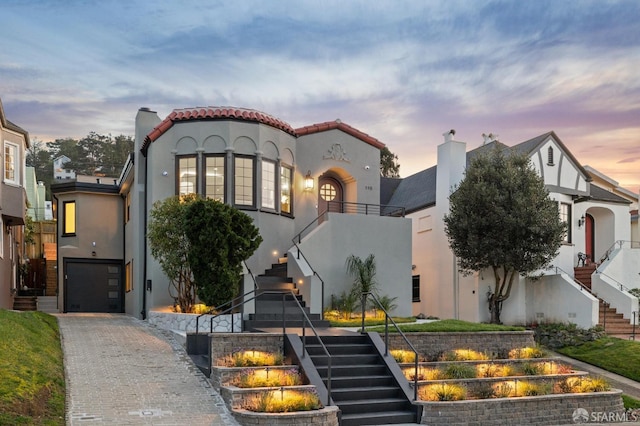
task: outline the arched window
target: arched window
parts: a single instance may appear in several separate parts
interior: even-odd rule
[[[549,147],[548,150],[548,165],[554,165],[554,152],[553,147]]]

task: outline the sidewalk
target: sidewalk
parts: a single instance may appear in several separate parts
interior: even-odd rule
[[[198,426],[223,425],[238,425],[226,407],[218,392],[212,388],[207,378],[194,366],[181,345],[176,342],[172,333],[157,329],[144,322],[123,314],[86,313],[82,314],[56,314],[60,327],[64,357],[67,392],[66,425],[194,425]]]

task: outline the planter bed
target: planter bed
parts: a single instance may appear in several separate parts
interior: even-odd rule
[[[219,387],[232,385],[234,381],[238,380],[239,376],[249,371],[254,371],[258,372],[265,371],[274,372],[294,370],[299,374],[299,367],[296,365],[281,365],[277,366],[267,366],[245,367],[232,367],[212,366],[210,379],[213,386],[219,388]]]
[[[317,410],[302,412],[280,413],[262,413],[254,412],[242,409],[233,409],[232,413],[241,425],[252,426],[289,426],[310,425],[339,426],[338,415],[339,410],[337,406],[330,406]]]
[[[580,420],[587,421],[593,416],[605,414],[610,417],[621,419],[626,415],[621,397],[622,391],[615,389],[606,392],[550,395],[512,398],[502,398],[475,400],[451,401],[420,401],[416,402],[423,408],[420,424],[439,426],[447,426],[453,424],[476,424],[485,426],[525,424],[530,425],[548,425],[573,424]]]
[[[241,388],[234,386],[224,386],[220,387],[220,393],[227,406],[231,409],[245,409],[250,404],[252,399],[266,392],[279,391],[310,391],[315,392],[315,386],[311,385],[299,385],[301,386],[278,387]]]

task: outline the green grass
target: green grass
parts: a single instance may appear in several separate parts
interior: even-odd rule
[[[60,344],[58,324],[54,316],[38,312],[19,312],[0,310],[0,384],[0,425],[64,425],[65,388],[62,351]]]
[[[525,327],[508,326],[492,324],[478,323],[474,323],[458,320],[454,320],[450,319],[421,324],[415,323],[398,325],[403,332],[471,332],[494,331],[524,331]],[[384,327],[375,327],[368,330],[370,331],[384,331]],[[395,331],[395,328],[390,327],[389,331]]]
[[[327,318],[330,323],[332,327],[360,327],[362,324],[362,320],[361,318],[345,320],[341,319]],[[380,318],[376,319],[372,318],[365,318],[365,327],[373,326],[384,325],[385,321],[384,318]],[[415,317],[393,317],[393,320],[398,324],[415,322]],[[391,327],[393,327],[390,321],[389,323]]]
[[[577,346],[568,346],[557,350],[558,352],[568,356],[588,363],[636,381],[640,381],[640,342],[626,340],[610,337],[605,337]]]
[[[625,409],[640,409],[640,400],[635,399],[627,395],[622,394],[622,397]]]

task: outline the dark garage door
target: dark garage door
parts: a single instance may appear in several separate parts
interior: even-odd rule
[[[99,312],[118,313],[123,312],[122,293],[122,262],[114,261],[93,261],[66,260],[64,264],[65,270],[65,312]]]

